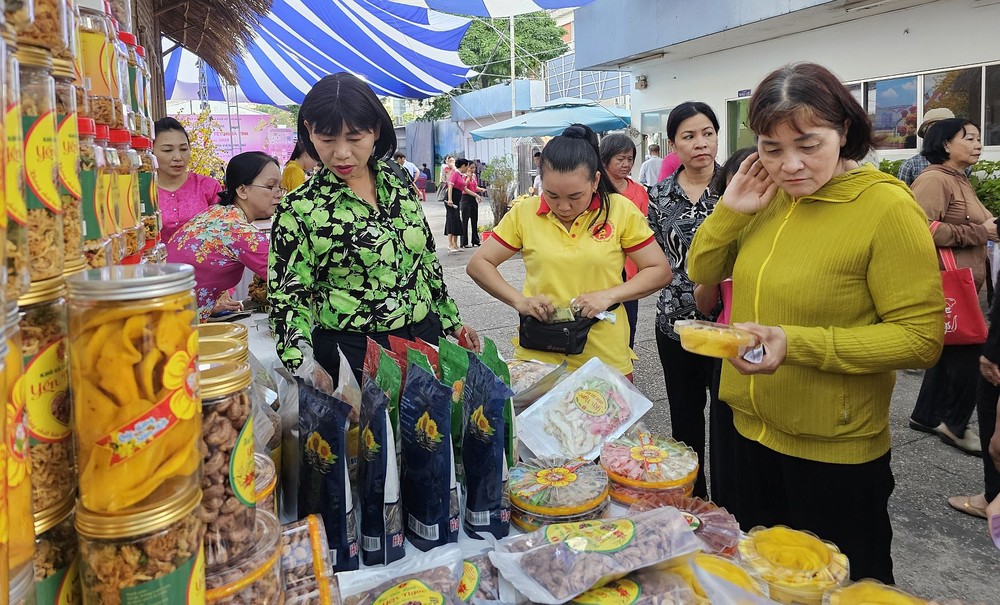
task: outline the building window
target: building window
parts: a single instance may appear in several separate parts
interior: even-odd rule
[[[986,94],[985,119],[983,125],[982,139],[984,145],[1000,145],[1000,65],[992,65],[985,68]]]
[[[740,99],[727,102],[727,141],[729,154],[733,153],[737,150],[746,147],[756,147],[756,142],[755,136],[748,126],[748,119],[749,99]]]
[[[912,76],[865,83],[865,93],[866,109],[872,120],[876,136],[882,141],[880,149],[916,149],[917,109],[917,76]]]
[[[642,112],[640,117],[641,119],[640,127],[643,134],[651,135],[657,133],[665,133],[670,109],[658,110]]]
[[[923,91],[924,111],[936,108],[946,108],[951,110],[956,117],[968,119],[978,124],[982,115],[982,68],[975,68],[952,70],[927,74],[923,76]]]

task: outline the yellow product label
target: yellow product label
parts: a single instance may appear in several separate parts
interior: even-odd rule
[[[11,401],[6,404],[6,420],[7,484],[9,488],[14,488],[22,484],[26,479],[30,471],[28,455],[29,438],[25,424],[24,401],[15,390]],[[9,494],[9,498],[13,497]]]
[[[198,549],[197,556],[192,571],[188,588],[187,597],[187,604],[192,605],[199,605],[206,602],[205,567],[204,547]]]
[[[255,484],[254,461],[253,419],[250,415],[239,435],[230,457],[230,483],[234,493],[241,503],[252,508],[256,503],[256,488]]]
[[[20,104],[14,104],[7,107],[5,115],[4,129],[6,138],[5,155],[5,169],[4,178],[7,213],[10,219],[20,224],[26,224],[27,218],[27,207],[24,199],[23,182],[23,137],[21,119]]]
[[[642,593],[641,587],[633,581],[626,579],[621,579],[599,588],[592,589],[574,599],[571,603],[577,605],[631,605],[636,602]]]
[[[664,461],[670,454],[661,448],[654,445],[642,445],[640,446],[634,446],[630,448],[630,457],[634,460],[651,464],[656,464]]]
[[[574,399],[574,404],[585,414],[592,416],[603,416],[607,414],[609,407],[608,401],[604,395],[598,391],[594,390],[583,390],[575,394]]]
[[[127,175],[118,175],[119,203],[118,219],[120,228],[124,229],[136,226],[136,217],[133,211],[133,175],[129,174]]]
[[[112,93],[112,76],[110,67],[113,63],[113,49],[105,33],[80,31],[81,46],[83,51],[82,61],[83,71],[89,83],[89,95],[100,97],[112,97],[118,95]]]
[[[35,118],[23,117],[25,144],[25,172],[27,188],[26,202],[29,208],[35,207],[40,204],[56,213],[61,212],[62,207],[57,188],[56,143],[56,115],[50,111]]]
[[[7,472],[7,449],[5,443],[0,443],[0,477],[5,479],[0,481],[0,553],[3,557],[7,557],[6,547],[9,539],[8,524],[8,513],[9,509],[7,491],[7,481],[5,480]]]
[[[465,560],[463,567],[463,575],[457,590],[457,596],[464,602],[468,602],[475,593],[480,582],[480,572],[477,566]]]
[[[120,232],[118,215],[119,201],[118,184],[117,175],[107,172],[102,172],[98,178],[98,189],[99,199],[104,201],[100,205],[102,211],[101,218],[102,228],[107,230],[101,235],[110,235]]]
[[[27,414],[29,435],[32,441],[46,443],[58,442],[67,439],[70,435],[71,404],[69,392],[69,375],[67,359],[67,345],[64,339],[59,339],[41,351],[32,359],[25,359],[25,368],[23,376],[18,380],[24,382],[22,387],[15,386],[15,390],[23,389]]]
[[[76,199],[82,199],[82,187],[78,170],[79,152],[79,142],[78,119],[76,112],[63,116],[58,126],[57,137],[59,150],[57,158],[60,182],[67,192]]]
[[[423,605],[441,605],[446,602],[444,595],[439,592],[435,591],[419,580],[409,580],[396,585],[385,591],[374,601],[373,605],[406,605],[416,603]]]
[[[635,523],[623,518],[622,520],[598,520],[551,525],[546,528],[545,532],[546,539],[551,543],[564,543],[572,550],[579,552],[613,553],[623,550],[631,543],[635,535]]]
[[[578,477],[575,473],[564,467],[553,467],[555,468],[545,469],[536,472],[535,477],[538,484],[555,487],[565,487],[575,482]]]

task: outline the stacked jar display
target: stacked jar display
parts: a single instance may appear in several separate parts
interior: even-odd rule
[[[114,100],[116,114],[121,116],[123,120],[122,125],[115,128],[128,129],[131,121],[131,109],[128,103],[128,52],[125,44],[119,39],[120,25],[118,21],[112,17],[111,22],[110,35],[111,60],[112,64],[113,84],[112,91],[115,95]]]
[[[111,240],[111,264],[120,264],[125,255],[126,245],[120,226],[120,208],[119,175],[121,171],[121,165],[117,151],[109,145],[109,130],[106,125],[98,124],[96,128],[95,144],[98,151],[104,158],[103,168],[98,169],[98,190],[102,215],[101,222],[106,226],[107,232]]]
[[[4,12],[5,12],[6,23],[15,28],[19,33],[26,30],[34,23],[35,17],[35,4],[34,0],[6,0]]]
[[[51,55],[47,51],[31,47],[19,46],[22,127],[24,135],[25,196],[28,213],[28,250],[31,281],[39,281],[63,275],[65,252],[64,247],[62,209],[58,189],[55,94]]]
[[[74,421],[79,489],[75,523],[80,539],[80,578],[85,603],[143,602],[150,595],[159,595],[157,602],[200,602],[204,595],[187,593],[204,587],[203,523],[199,515],[191,514],[201,505],[202,420],[197,371],[196,309],[193,268],[185,265],[160,264],[115,266],[85,271],[68,278],[72,389],[78,401]],[[139,552],[141,557],[124,555]]]
[[[69,9],[66,0],[34,0],[34,8],[35,18],[32,25],[17,30],[19,44],[37,47],[48,51],[55,55],[65,57],[70,55],[70,26]]]
[[[141,126],[142,136],[153,138],[154,134],[153,130],[151,90],[151,74],[146,56],[146,52],[144,47],[140,45],[135,48],[139,59],[139,68],[141,72],[143,85],[141,96],[142,100],[141,108],[142,116]]]
[[[36,605],[56,605],[80,603],[78,568],[78,541],[74,524],[75,497],[71,496],[62,502],[34,515],[34,530],[36,537],[36,547],[33,561]]]
[[[30,567],[34,552],[34,539],[30,479],[31,467],[28,432],[24,402],[24,383],[21,379],[23,364],[19,323],[19,313],[16,304],[8,304],[5,325],[5,338],[2,347],[4,354],[3,388],[6,395],[6,443],[7,465],[6,480],[9,521],[8,528],[8,564],[12,593],[16,578],[25,568]]]
[[[131,136],[127,130],[110,130],[110,144],[118,157],[119,221],[119,230],[125,242],[124,256],[122,261],[125,265],[139,263],[145,242],[145,230],[141,219],[139,173],[142,165],[141,159],[137,151],[132,148]]]
[[[78,118],[78,125],[80,141],[79,154],[79,169],[82,197],[81,201],[83,250],[88,268],[98,268],[108,266],[113,258],[111,228],[106,222],[106,213],[104,209],[106,192],[100,186],[99,175],[106,170],[106,153],[104,148],[96,144],[96,125],[91,118]]]
[[[158,201],[157,164],[156,158],[152,151],[152,142],[148,137],[141,136],[132,138],[133,147],[139,155],[140,165],[138,176],[140,209],[145,241],[142,251],[142,262],[165,262],[165,244],[161,242],[162,218]]]
[[[9,572],[7,563],[8,559],[9,536],[7,528],[9,527],[9,515],[7,497],[7,483],[6,479],[7,471],[7,434],[6,411],[8,402],[7,397],[8,393],[0,385],[0,392],[2,396],[3,409],[0,413],[0,528],[4,528],[0,532],[0,595],[9,595]]]
[[[3,95],[5,99],[4,127],[5,141],[3,157],[4,171],[4,196],[8,215],[6,255],[6,265],[7,273],[6,300],[13,301],[26,292],[30,282],[28,246],[28,214],[25,200],[24,177],[24,145],[21,114],[19,65],[17,55],[17,45],[14,30],[8,26],[4,32],[4,80]]]
[[[80,22],[79,29],[81,52],[81,65],[85,80],[90,84],[88,92],[89,116],[98,123],[112,128],[122,128],[124,124],[123,106],[116,100],[119,92],[117,78],[114,74],[117,64],[114,58],[111,21],[100,0],[79,0]]]
[[[123,47],[126,72],[124,82],[127,117],[127,128],[133,136],[143,136],[141,124],[144,118],[142,108],[144,101],[143,97],[144,89],[143,72],[140,68],[140,60],[137,49],[138,44],[135,36],[130,33],[122,31],[118,35],[119,41]]]
[[[61,58],[53,61],[56,96],[57,137],[57,157],[59,181],[59,190],[63,213],[63,232],[65,256],[65,274],[71,274],[86,268],[86,260],[83,254],[82,186],[80,178],[80,142],[73,70],[72,63]]]

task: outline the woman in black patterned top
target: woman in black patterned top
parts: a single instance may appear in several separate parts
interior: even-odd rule
[[[698,312],[695,297],[695,284],[688,278],[687,265],[688,251],[697,229],[714,208],[717,199],[709,186],[718,168],[715,159],[718,149],[718,121],[710,106],[699,102],[685,102],[674,108],[668,117],[667,132],[670,145],[681,161],[681,165],[674,174],[656,185],[650,192],[649,221],[657,241],[670,259],[674,280],[662,290],[657,301],[656,332],[657,347],[665,378],[673,437],[692,447],[698,454],[701,463],[694,491],[694,496],[707,497],[707,491],[704,472],[706,435],[704,413],[708,390],[712,382],[713,362],[711,358],[690,353],[681,348],[679,338],[673,331],[674,322],[683,319],[711,319]]]

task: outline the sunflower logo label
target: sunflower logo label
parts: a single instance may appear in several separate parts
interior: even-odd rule
[[[470,417],[470,429],[477,438],[484,442],[489,443],[491,437],[495,434],[495,430],[490,424],[484,413],[484,407],[481,405],[474,410]]]
[[[374,461],[381,450],[381,447],[377,441],[370,427],[366,427],[362,433],[363,455],[366,461]]]
[[[642,593],[641,587],[633,581],[625,579],[621,579],[601,587],[590,590],[576,598],[573,602],[580,605],[631,605],[636,602]]]
[[[424,448],[430,451],[436,450],[443,438],[439,430],[436,421],[430,418],[428,410],[420,416],[416,424],[416,434],[418,443]]]
[[[578,478],[577,474],[564,467],[554,467],[556,468],[544,469],[536,474],[536,479],[537,483],[543,485],[551,487],[565,487],[575,482]]]
[[[333,452],[329,444],[318,432],[314,431],[309,436],[306,443],[305,452],[306,461],[314,468],[325,474],[329,473],[338,458]]]
[[[112,450],[109,466],[113,467],[128,460],[148,447],[178,423],[179,419],[171,411],[169,397],[144,414],[98,440],[97,445]]]

